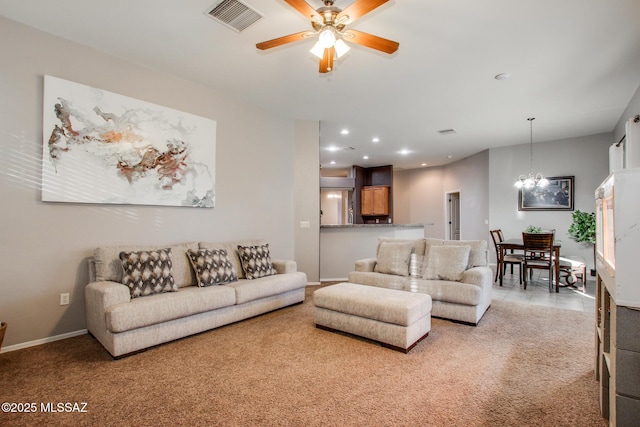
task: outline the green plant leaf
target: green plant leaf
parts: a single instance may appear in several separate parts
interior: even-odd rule
[[[572,213],[573,222],[569,228],[568,235],[578,242],[582,242],[595,244],[596,232],[596,218],[595,213],[584,212],[577,210]]]

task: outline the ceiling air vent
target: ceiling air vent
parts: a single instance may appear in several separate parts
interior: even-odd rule
[[[263,17],[262,15],[247,5],[237,0],[223,0],[217,3],[206,12],[212,18],[238,32],[242,31]]]
[[[437,132],[441,135],[447,135],[454,134],[457,132],[453,129],[442,129],[444,130],[440,130]]]

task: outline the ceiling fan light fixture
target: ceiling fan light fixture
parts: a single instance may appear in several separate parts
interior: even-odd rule
[[[350,50],[350,48],[342,39],[338,39],[335,43],[334,47],[336,52],[337,57],[340,58]]]
[[[333,47],[336,42],[336,37],[334,33],[333,28],[329,26],[322,30],[319,36],[319,42],[323,44],[321,45],[325,48],[329,48]]]
[[[325,49],[321,42],[322,41],[317,41],[314,45],[310,51],[311,53],[320,59],[324,58],[323,57],[324,51]]]

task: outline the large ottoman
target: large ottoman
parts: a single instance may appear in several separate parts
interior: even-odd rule
[[[427,336],[430,330],[432,301],[430,295],[350,283],[339,283],[315,291],[313,296],[314,306],[314,319],[316,327],[331,331],[341,331],[380,342],[383,346],[407,353],[420,341]]]

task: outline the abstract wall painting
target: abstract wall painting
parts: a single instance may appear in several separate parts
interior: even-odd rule
[[[213,207],[215,202],[216,121],[80,84],[45,75],[44,87],[43,124],[42,201],[52,202],[127,204],[167,206]]]

